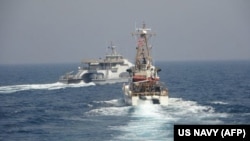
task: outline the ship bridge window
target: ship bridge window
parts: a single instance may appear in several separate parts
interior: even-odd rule
[[[88,69],[92,70],[99,69],[99,66],[93,65],[92,65],[88,67],[90,68]]]

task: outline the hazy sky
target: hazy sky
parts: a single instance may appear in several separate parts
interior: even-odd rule
[[[0,0],[0,64],[42,63],[60,63],[79,62],[83,59],[92,58],[99,58],[104,56],[111,40],[116,45],[118,51],[126,57],[133,61],[135,52],[136,41],[130,34],[135,30],[135,26],[140,27],[143,21],[157,34],[152,39],[154,61],[164,60],[169,61],[200,60],[250,60],[250,0]]]

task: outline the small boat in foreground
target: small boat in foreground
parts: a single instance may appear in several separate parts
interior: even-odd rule
[[[137,105],[142,104],[146,102],[149,102],[153,104],[168,105],[168,90],[164,83],[160,81],[160,78],[157,73],[161,71],[161,69],[154,66],[153,63],[151,55],[151,51],[152,47],[148,44],[149,38],[155,33],[150,33],[151,29],[146,28],[146,24],[143,24],[143,27],[136,30],[137,31],[131,35],[133,35],[137,37],[137,44],[136,51],[137,49],[135,60],[135,66],[134,66],[127,70],[128,71],[130,75],[130,80],[128,84],[124,83],[123,87],[122,88],[124,95],[124,100],[126,104],[131,105]]]

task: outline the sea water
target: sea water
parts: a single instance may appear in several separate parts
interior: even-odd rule
[[[65,73],[78,67],[74,64],[1,65],[0,68],[0,140],[7,141],[19,140],[32,141],[41,140],[52,141],[98,141],[102,140],[113,141],[136,141],[140,140],[147,141],[173,141],[173,126],[176,124],[250,124],[250,61],[214,61],[212,62],[157,62],[154,64],[162,70],[159,74],[162,80],[169,89],[169,105],[165,106],[148,104],[137,106],[129,106],[125,104],[122,98],[122,83],[102,85],[95,85],[94,83],[64,84],[58,82],[59,77]]]

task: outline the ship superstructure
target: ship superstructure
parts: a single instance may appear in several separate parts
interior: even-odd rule
[[[116,45],[115,47],[111,41],[111,45],[108,48],[111,52],[105,55],[105,58],[83,60],[82,62],[82,66],[78,67],[78,72],[74,75],[73,72],[67,73],[64,75],[60,77],[59,81],[65,83],[77,83],[82,82],[86,83],[93,82],[98,85],[99,84],[116,83],[123,82],[127,82],[129,78],[129,74],[126,70],[134,65],[128,59],[124,58],[121,54],[117,53],[116,49]]]
[[[131,79],[129,83],[127,84],[124,83],[123,87],[124,97],[125,102],[130,105],[137,105],[146,101],[152,102],[154,104],[168,105],[168,90],[166,86],[160,81],[160,78],[157,73],[161,71],[161,69],[154,66],[151,54],[152,45],[149,45],[149,39],[155,34],[151,32],[151,29],[147,28],[144,22],[142,28],[139,28],[135,30],[137,31],[131,34],[136,37],[137,41],[136,53],[135,58],[135,66],[134,66],[127,70],[129,72]]]

